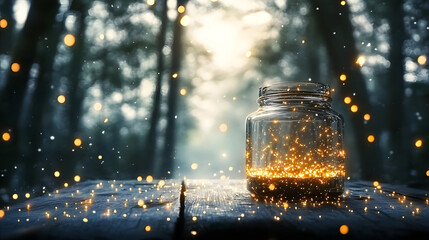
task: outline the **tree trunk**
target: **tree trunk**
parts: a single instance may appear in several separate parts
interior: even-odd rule
[[[75,147],[73,145],[74,139],[78,137],[83,138],[77,134],[78,132],[79,126],[81,119],[81,115],[82,107],[85,95],[85,90],[82,85],[82,70],[86,48],[85,47],[85,39],[86,25],[85,20],[87,15],[89,2],[84,0],[73,0],[69,10],[72,11],[77,15],[77,24],[75,34],[76,41],[73,47],[73,55],[70,62],[69,69],[69,80],[67,104],[67,119],[69,127],[67,131],[66,143],[62,149],[61,154],[62,163],[57,167],[64,172],[64,179],[71,182],[75,174],[76,160],[80,154],[79,147]],[[70,153],[70,149],[74,147],[77,151]]]
[[[1,15],[0,19],[5,19],[7,22],[7,27],[5,28],[0,28],[0,55],[3,54],[10,54],[11,47],[12,44],[15,31],[15,26],[16,22],[14,17],[13,14],[13,7],[15,3],[15,1],[11,0],[4,0],[0,5],[0,9]]]
[[[357,148],[361,152],[357,153],[360,157],[361,175],[363,179],[370,180],[375,179],[381,175],[382,171],[382,167],[376,142],[372,143],[368,143],[366,139],[369,134],[377,136],[377,129],[370,127],[375,122],[376,114],[372,110],[364,78],[360,70],[360,66],[356,62],[358,54],[353,33],[353,27],[351,23],[349,10],[347,5],[341,6],[337,1],[325,0],[310,0],[311,5],[311,9],[315,14],[319,28],[321,34],[325,43],[329,59],[334,75],[339,77],[342,74],[347,74],[347,79],[343,85],[334,92],[340,94],[343,98],[347,96],[352,97],[352,104],[356,104],[359,108],[358,112],[352,113],[351,124],[356,138]],[[363,115],[366,113],[371,114],[371,120],[368,124],[364,124]],[[352,93],[356,93],[355,97]]]
[[[391,159],[393,163],[393,175],[395,180],[403,181],[409,179],[410,167],[409,160],[410,154],[408,148],[404,147],[405,141],[403,129],[404,115],[404,91],[405,87],[404,82],[404,61],[403,46],[405,38],[403,0],[397,0],[390,3],[389,19],[390,27],[390,50],[389,59],[390,63],[389,74],[389,86],[392,90],[390,93],[390,103],[387,105],[389,109],[389,119],[388,123],[389,129],[389,144],[393,152]]]
[[[35,165],[40,164],[48,171],[50,164],[42,164],[44,159],[38,151],[39,147],[45,152],[42,141],[47,139],[46,132],[44,128],[44,121],[50,121],[45,117],[49,115],[47,110],[50,106],[50,100],[52,96],[51,91],[51,86],[54,75],[53,71],[55,59],[57,52],[58,43],[61,41],[61,37],[63,33],[65,16],[64,15],[62,21],[53,23],[53,28],[47,36],[46,46],[44,43],[39,50],[37,55],[40,56],[39,63],[39,73],[33,97],[30,104],[29,117],[23,120],[26,122],[25,127],[27,129],[28,137],[25,142],[29,143],[27,147],[26,153],[23,157],[26,164],[24,168],[24,178],[26,183],[34,183],[35,179],[41,179],[40,172],[36,170]],[[45,133],[42,135],[39,133]],[[43,153],[44,156],[47,153]]]
[[[28,85],[30,69],[36,57],[37,48],[41,36],[48,32],[54,24],[55,20],[55,16],[58,11],[59,5],[58,1],[54,0],[33,0],[25,24],[16,41],[13,49],[12,62],[17,62],[20,66],[19,72],[9,72],[9,76],[5,87],[1,93],[0,100],[0,132],[10,132],[11,136],[11,140],[7,143],[0,144],[0,155],[2,156],[1,169],[5,176],[1,178],[1,182],[0,186],[8,186],[12,176],[12,166],[21,160],[21,155],[19,143],[21,142],[20,135],[25,134],[20,127],[18,123],[22,112],[23,103]]]
[[[167,0],[160,0],[161,7],[160,12],[161,24],[157,39],[158,44],[157,49],[157,71],[156,88],[153,97],[153,103],[149,130],[147,134],[144,148],[146,153],[144,155],[145,159],[141,159],[136,165],[138,173],[142,173],[147,172],[151,173],[153,169],[154,162],[156,158],[156,154],[158,138],[158,123],[160,118],[161,98],[162,79],[164,75],[164,69],[165,67],[163,49],[165,45],[166,39],[166,33],[168,21],[167,13],[168,9],[167,4]]]
[[[174,26],[171,65],[171,72],[169,82],[169,88],[167,104],[168,104],[167,121],[167,125],[165,135],[165,145],[159,173],[159,177],[172,177],[174,164],[176,157],[176,124],[177,108],[179,83],[181,78],[180,71],[183,54],[183,28],[180,22],[185,13],[178,13]],[[177,8],[181,5],[186,7],[188,0],[177,0]],[[170,176],[168,173],[170,171]]]

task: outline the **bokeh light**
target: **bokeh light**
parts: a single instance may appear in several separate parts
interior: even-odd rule
[[[102,104],[98,102],[96,102],[93,107],[95,107],[93,108],[97,111],[100,111],[102,108]]]
[[[77,147],[81,146],[82,144],[82,140],[80,138],[76,138],[74,141],[74,145]]]
[[[368,113],[364,115],[364,120],[369,121],[371,117],[370,114],[368,114]]]
[[[345,97],[344,99],[344,103],[349,104],[351,103],[352,99],[349,97]]]
[[[64,95],[60,95],[57,97],[57,101],[61,104],[63,104],[66,100],[65,96]]]
[[[21,68],[19,63],[14,62],[14,63],[11,64],[11,71],[17,73],[15,72],[19,72],[20,68]]]
[[[222,123],[221,125],[220,123],[219,130],[221,132],[226,132],[228,129],[228,125],[224,123]]]
[[[8,25],[8,21],[5,19],[1,19],[0,22],[0,28],[4,28],[3,29],[7,27]]]
[[[426,56],[422,55],[418,57],[417,60],[418,64],[423,65],[425,65],[427,61],[427,60]]]
[[[368,142],[372,143],[373,142],[375,141],[375,137],[373,135],[369,135],[367,138]]]
[[[358,106],[356,105],[352,105],[350,109],[351,111],[355,113],[356,112],[358,111]]]
[[[341,225],[339,229],[340,233],[343,235],[344,235],[348,234],[349,230],[349,227],[346,225]]]
[[[76,182],[80,182],[81,178],[79,175],[75,175],[74,180]]]
[[[146,180],[149,184],[150,183],[152,182],[154,178],[150,175],[149,174],[146,178]]]
[[[366,58],[363,56],[359,56],[356,61],[355,63],[360,66],[362,67],[365,63],[366,62]]]
[[[66,34],[64,38],[64,43],[66,46],[71,47],[75,44],[76,40],[74,35],[70,34]]]
[[[185,7],[181,5],[181,6],[178,7],[177,11],[180,13],[184,13],[186,9],[185,8]]]
[[[190,17],[188,15],[184,15],[180,20],[180,24],[185,27],[189,26],[190,22]]]
[[[341,74],[339,78],[340,78],[341,81],[345,81],[347,78],[346,74]]]
[[[146,4],[149,6],[153,6],[155,4],[155,0],[146,0]]]
[[[60,177],[60,172],[59,171],[56,171],[55,170],[54,175],[56,178]]]
[[[4,132],[2,135],[2,140],[6,142],[10,140],[11,138],[11,136],[9,132]]]
[[[421,147],[423,142],[421,141],[423,140],[419,139],[417,141],[416,139],[415,146],[419,148]]]

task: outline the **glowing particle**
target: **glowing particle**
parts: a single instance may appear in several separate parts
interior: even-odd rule
[[[347,78],[346,74],[341,74],[339,78],[340,78],[341,81],[345,81]]]
[[[95,106],[93,106],[96,111],[100,111],[102,108],[102,104],[98,102],[93,105]]]
[[[144,205],[144,201],[141,199],[139,199],[137,205],[138,203],[138,206],[142,207]]]
[[[64,38],[64,44],[69,47],[73,46],[75,44],[76,40],[74,35],[70,34],[66,34]]]
[[[287,205],[289,204],[285,202],[284,204],[283,202],[283,206],[286,210],[287,209],[289,205]]]
[[[419,139],[415,142],[415,146],[419,148],[422,146],[422,141],[423,140]]]
[[[197,236],[197,231],[191,231],[191,233],[190,231],[191,235],[195,236],[196,234]]]
[[[374,188],[375,187],[379,186],[379,182],[378,181],[374,181],[373,184]]]
[[[104,40],[105,36],[104,34],[100,34],[99,37],[100,40]]]
[[[360,66],[362,67],[365,63],[366,62],[366,58],[363,56],[359,56],[356,61],[355,63]]]
[[[269,188],[269,190],[273,191],[275,189],[275,185],[274,184],[270,184],[268,188]]]
[[[99,155],[98,158],[100,160],[103,158],[102,155]]]
[[[146,230],[147,232],[151,231],[151,226],[147,225],[145,228],[145,232]]]
[[[198,168],[198,164],[196,163],[192,163],[191,165],[191,169],[194,170],[196,170]]]
[[[107,118],[105,118],[104,121],[104,123],[108,123],[109,119]]]
[[[26,193],[25,196],[26,198],[30,198],[31,194],[30,196],[30,193]]]
[[[344,103],[349,104],[350,104],[352,100],[351,99],[350,97],[345,97],[344,99]]]
[[[352,105],[350,109],[352,112],[357,112],[358,110],[358,106],[356,105]]]
[[[177,10],[179,13],[184,13],[186,9],[185,8],[184,6],[180,5]]]
[[[160,180],[158,184],[159,187],[163,187],[165,184],[165,180]]]
[[[150,175],[149,174],[146,178],[146,180],[149,184],[150,183],[153,181],[153,177]]]
[[[60,176],[60,172],[59,171],[55,171],[54,174],[54,176],[58,178]]]
[[[6,132],[5,131],[2,135],[3,142],[4,141],[6,142],[9,141],[11,137],[10,133]]]
[[[190,17],[188,15],[184,15],[180,20],[180,24],[185,27],[189,25],[190,21]]]
[[[155,0],[146,0],[146,4],[149,6],[153,6],[155,4]]]
[[[170,217],[167,217],[166,220],[169,221],[171,220]]]
[[[18,199],[18,193],[17,195],[16,193],[12,195],[12,197],[14,200]]]
[[[422,65],[426,64],[427,60],[426,56],[422,55],[418,57],[417,60],[418,64]]]
[[[220,132],[226,132],[228,129],[228,125],[224,123],[220,124],[219,128]]]
[[[348,234],[349,230],[349,227],[346,225],[341,225],[339,229],[340,233],[343,235],[344,235]]]
[[[19,72],[20,68],[20,64],[15,62],[11,64],[11,71],[17,73],[15,72]]]
[[[140,181],[138,182],[142,181],[142,177],[140,176],[138,176],[137,179],[137,181]]]
[[[83,220],[83,222],[87,223],[88,221],[88,219],[86,218],[81,219]]]
[[[306,41],[304,40],[300,41],[303,43],[301,44],[305,44]]]
[[[344,1],[342,1],[339,3],[343,6],[346,5],[346,1],[342,0]]]
[[[364,115],[364,120],[369,121],[371,117],[370,114],[368,114],[368,113]]]
[[[4,210],[0,209],[0,218],[3,218],[5,214]]]
[[[65,189],[66,188],[69,186],[67,182],[65,182],[64,185]]]
[[[192,218],[193,221],[196,221],[197,219],[196,215],[195,217],[194,215]]]
[[[6,19],[1,19],[0,22],[0,28],[4,28],[3,29],[7,27],[8,25],[8,23]]]
[[[429,178],[429,170],[426,171],[426,176],[428,176]]]
[[[178,77],[178,73],[176,73],[172,74],[173,79],[174,78],[177,78]]]
[[[247,51],[246,56],[248,58],[252,56],[252,52],[251,51]]]
[[[81,146],[82,142],[83,141],[79,138],[76,138],[74,141],[74,145],[78,147]]]
[[[57,100],[60,104],[63,104],[66,100],[65,96],[63,95],[58,95]]]
[[[180,94],[183,96],[187,94],[187,90],[183,88],[180,90]]]
[[[375,137],[373,135],[369,135],[367,138],[368,142],[372,143],[373,141],[374,143]]]
[[[76,182],[80,182],[81,179],[79,175],[76,175],[74,178],[75,183]]]

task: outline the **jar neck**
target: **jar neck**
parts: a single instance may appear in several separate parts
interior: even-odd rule
[[[261,107],[267,106],[300,107],[298,106],[307,107],[319,107],[328,108],[331,106],[331,102],[330,91],[329,86],[320,83],[298,82],[283,82],[264,86],[259,89],[259,95],[258,102]]]

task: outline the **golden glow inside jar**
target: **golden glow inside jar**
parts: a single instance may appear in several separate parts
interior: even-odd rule
[[[270,85],[260,88],[258,102],[260,106],[258,110],[247,117],[246,124],[246,171],[248,188],[254,198],[272,201],[292,201],[315,200],[328,201],[337,200],[344,190],[344,183],[345,173],[344,166],[345,152],[343,146],[343,120],[341,116],[330,108],[330,90],[328,86],[320,83],[300,82],[285,82]]]

